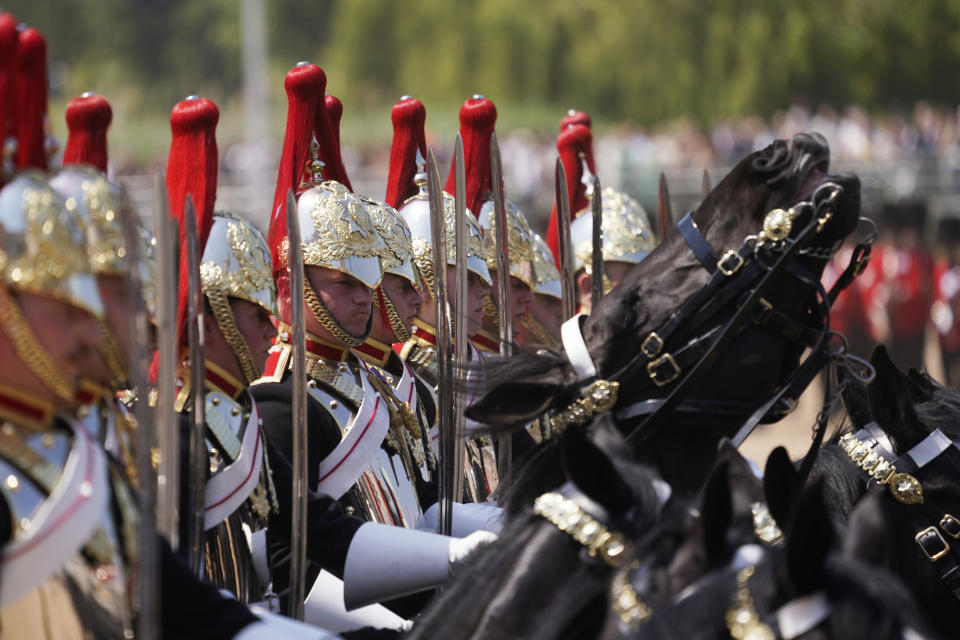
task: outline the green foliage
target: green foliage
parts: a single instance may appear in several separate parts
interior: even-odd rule
[[[482,0],[475,2],[440,0],[264,0],[275,116],[283,112],[282,74],[297,61],[305,58],[325,67],[329,91],[343,99],[351,113],[379,113],[382,122],[370,131],[389,135],[388,107],[403,94],[416,95],[428,105],[430,126],[454,124],[457,106],[471,94],[482,93],[498,102],[503,126],[522,120],[504,107],[515,105],[558,115],[540,126],[551,131],[565,108],[587,109],[599,123],[626,120],[644,125],[686,116],[704,123],[749,114],[768,116],[797,98],[841,107],[853,102],[878,111],[923,99],[953,106],[960,100],[960,4],[954,0],[721,0],[705,3],[698,0],[553,0]],[[63,78],[53,97],[60,101],[92,88],[137,110],[136,121],[164,122],[172,103],[190,93],[202,93],[218,101],[237,101],[242,83],[240,0],[8,0],[3,7],[47,34],[50,60]]]

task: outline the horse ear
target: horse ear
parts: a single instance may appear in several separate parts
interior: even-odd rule
[[[569,480],[590,499],[603,506],[614,515],[626,512],[633,505],[633,494],[613,462],[585,433],[582,429],[571,427],[564,433],[562,450],[564,466]]]
[[[703,492],[700,509],[702,543],[708,566],[718,566],[727,560],[726,544],[727,532],[733,522],[733,507],[728,473],[729,461],[721,460],[714,468],[707,480]]]
[[[728,438],[723,438],[718,445],[718,461],[726,461],[727,468],[726,473],[730,492],[731,506],[733,518],[750,517],[752,504],[762,499],[762,484],[748,461],[733,444]]]
[[[767,506],[776,523],[782,528],[789,522],[789,516],[797,495],[801,487],[799,474],[784,446],[778,446],[769,455],[766,463],[763,482]]]
[[[847,533],[843,541],[843,554],[870,565],[889,566],[894,551],[889,532],[890,528],[886,521],[881,501],[888,498],[879,492],[872,492],[859,501],[849,517]]]
[[[910,392],[908,377],[901,372],[891,360],[885,347],[881,344],[874,351],[871,357],[871,363],[876,371],[876,377],[868,387],[869,402],[871,413],[883,429],[896,440],[899,446],[912,446],[924,438],[926,433],[915,412]]]
[[[541,383],[514,382],[495,386],[476,402],[465,410],[465,416],[480,423],[514,426],[526,424],[543,414],[549,409],[555,397],[562,389],[561,385]]]
[[[834,543],[835,534],[824,504],[822,494],[822,480],[817,480],[801,493],[787,536],[787,545],[786,550],[788,571],[798,592],[804,594],[817,590],[822,581],[822,573],[828,555]]]
[[[909,368],[907,376],[912,399],[916,402],[921,402],[929,400],[936,389],[936,386],[928,375],[920,372],[915,369]]]
[[[870,410],[868,388],[858,380],[846,373],[843,367],[837,367],[838,385],[845,408],[853,423],[857,425],[865,425],[873,420]]]

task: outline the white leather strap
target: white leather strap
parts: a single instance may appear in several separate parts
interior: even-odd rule
[[[364,398],[356,414],[344,433],[342,440],[330,454],[320,463],[319,474],[318,492],[339,499],[356,483],[370,463],[385,437],[390,425],[389,413],[382,398],[367,379],[368,371],[367,365],[361,361],[360,377],[364,393]]]
[[[111,492],[106,455],[90,434],[82,427],[67,421],[73,432],[73,443],[61,476],[50,495],[39,508],[29,527],[0,550],[0,607],[11,604],[62,568],[68,558],[86,543],[104,515]]]
[[[561,337],[566,356],[582,381],[597,377],[597,370],[583,338],[581,328],[581,319],[587,315],[579,312],[563,323],[561,327]]]
[[[256,404],[254,403],[244,432],[240,453],[234,462],[220,470],[206,482],[205,493],[204,530],[209,530],[221,522],[238,509],[256,487],[259,481],[263,455],[262,441]]]
[[[923,440],[908,451],[907,455],[911,458],[919,470],[924,467],[950,447],[954,442],[939,429],[936,429]]]
[[[831,609],[826,597],[822,592],[817,592],[791,601],[779,608],[775,614],[781,637],[785,640],[792,640],[814,628],[829,616]]]

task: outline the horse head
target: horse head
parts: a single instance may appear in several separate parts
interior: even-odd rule
[[[411,638],[458,637],[485,638],[528,637],[578,637],[576,629],[597,629],[601,624],[605,609],[605,594],[610,575],[630,552],[630,542],[642,532],[652,528],[670,491],[652,471],[637,464],[613,425],[599,425],[603,435],[600,447],[581,433],[564,440],[561,458],[570,481],[555,491],[539,497],[532,507],[508,522],[497,542],[473,554],[415,625]]]
[[[952,577],[960,572],[960,556],[951,544],[960,536],[960,426],[960,391],[941,387],[928,376],[914,371],[904,374],[894,364],[883,347],[878,347],[870,358],[877,377],[865,388],[849,381],[843,394],[855,427],[820,453],[833,453],[817,464],[816,473],[829,484],[844,485],[843,493],[850,493],[851,473],[858,481],[859,502],[845,502],[837,514],[859,524],[858,535],[849,537],[848,546],[863,559],[894,571],[918,596],[918,602],[930,621],[948,636],[960,621],[957,604],[960,595],[960,581]]]
[[[700,488],[716,454],[716,442],[734,432],[796,369],[803,350],[826,332],[827,320],[819,278],[830,254],[856,226],[859,212],[859,180],[854,176],[829,176],[829,148],[821,136],[801,134],[789,141],[779,140],[742,160],[686,219],[601,302],[591,315],[564,338],[566,354],[525,355],[497,364],[489,379],[501,381],[467,412],[471,418],[495,426],[512,428],[552,411],[559,430],[572,424],[589,429],[593,416],[612,409],[619,429],[630,436],[638,458],[656,468],[678,493],[692,497]]]
[[[819,481],[797,494],[785,532],[785,542],[777,546],[743,548],[727,563],[706,573],[668,600],[647,608],[642,619],[620,615],[622,611],[608,618],[605,638],[689,638],[693,639],[746,638],[902,638],[904,627],[915,627],[915,607],[908,593],[892,574],[861,562],[838,549],[832,523],[822,500]],[[643,601],[647,596],[634,576],[621,571],[614,580],[611,600],[615,610],[618,602]],[[624,595],[628,585],[634,592]]]

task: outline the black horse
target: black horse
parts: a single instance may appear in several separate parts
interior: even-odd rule
[[[628,447],[620,440],[612,423],[597,427],[609,431],[605,453],[582,434],[574,433],[564,441],[562,459],[570,482],[554,493],[541,497],[533,508],[510,520],[496,543],[481,548],[459,566],[454,580],[440,593],[416,623],[409,636],[412,640],[423,638],[572,638],[593,639],[602,627],[607,608],[606,594],[612,572],[635,547],[644,545],[644,533],[654,529],[670,492],[654,472],[636,463]]]
[[[822,335],[827,320],[817,299],[816,284],[831,250],[856,227],[859,210],[859,180],[854,176],[828,176],[829,148],[821,136],[801,134],[788,141],[780,140],[744,158],[692,213],[693,227],[671,235],[606,296],[582,326],[582,338],[596,369],[596,378],[619,382],[618,399],[612,410],[621,433],[629,434],[637,459],[657,469],[679,496],[696,496],[710,470],[720,438],[729,436],[795,372],[803,349],[811,344],[811,335]],[[562,412],[580,397],[586,382],[564,354],[524,354],[489,366],[487,379],[500,381],[467,414],[495,430],[514,429],[547,412]],[[513,514],[562,481],[555,437],[536,452],[511,480],[507,506]],[[798,205],[787,242],[762,243],[757,238],[770,212],[814,199],[827,179],[837,186],[829,209]],[[791,250],[795,266],[785,270],[772,268],[802,230],[810,230],[814,215],[822,222]],[[669,327],[669,338],[659,345],[648,336]],[[725,326],[736,321],[737,327],[723,340],[716,338]],[[668,403],[651,416],[645,407],[657,405],[657,399]],[[715,265],[704,255],[723,256]],[[745,255],[749,269],[736,264]],[[698,372],[689,380],[684,378],[694,368]],[[763,285],[762,296],[752,294]],[[702,242],[689,239],[700,234]]]
[[[960,559],[950,546],[960,534],[960,519],[954,527],[949,518],[960,518],[960,449],[954,444],[960,437],[960,391],[939,386],[926,375],[911,371],[907,375],[897,369],[882,346],[870,357],[877,376],[866,388],[848,380],[843,386],[843,396],[853,428],[822,447],[810,478],[823,482],[828,509],[835,524],[843,530],[845,543],[857,558],[894,571],[914,593],[924,615],[943,637],[953,637],[960,622],[960,605],[957,586],[946,574]],[[905,503],[895,497],[887,487],[869,479],[862,466],[872,467],[865,450],[879,432],[889,440],[877,444],[887,449],[886,457],[895,458],[898,471],[907,471],[919,484],[924,502]],[[917,470],[905,455],[939,428],[943,436],[939,453]],[[793,500],[788,481],[779,496],[771,496],[771,510],[781,509]],[[857,433],[864,444],[858,451],[850,437]],[[859,432],[873,422],[881,431]],[[908,479],[902,486],[912,490]]]
[[[920,625],[915,603],[907,590],[893,574],[838,550],[832,524],[821,496],[821,487],[818,481],[799,494],[785,532],[785,542],[779,546],[756,548],[738,555],[726,565],[701,577],[670,600],[648,608],[646,616],[641,620],[611,616],[603,637],[607,640],[631,638],[749,639],[800,638],[808,640],[832,638],[901,639]],[[635,580],[627,576],[628,582],[614,582],[613,601],[624,597],[624,589],[633,589],[632,600],[641,602],[649,596],[634,584]]]

